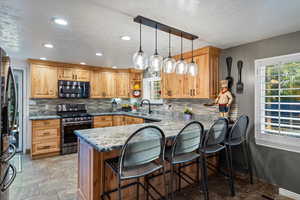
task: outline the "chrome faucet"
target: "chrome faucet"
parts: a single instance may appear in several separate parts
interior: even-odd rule
[[[144,103],[144,102],[148,102],[148,114],[151,114],[152,113],[151,108],[150,100],[148,99],[142,99],[140,105],[142,107]]]

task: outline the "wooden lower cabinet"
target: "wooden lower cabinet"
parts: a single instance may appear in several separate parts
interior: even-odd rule
[[[113,116],[95,116],[94,118],[93,127],[96,128],[106,127],[117,126],[127,125],[134,124],[139,124],[144,123],[144,119],[142,118],[135,117],[129,116],[120,115],[117,115]]]
[[[114,116],[113,117],[113,126],[121,126],[126,125],[125,120],[124,121],[125,117],[122,115],[116,115]]]
[[[115,150],[108,152],[100,152],[95,149],[90,145],[79,138],[78,142],[79,146],[78,155],[78,187],[77,191],[79,200],[99,200],[104,192],[112,190],[117,188],[117,179],[115,174],[110,167],[105,164],[105,159],[113,158],[119,155],[119,150]],[[122,190],[122,200],[129,200],[136,199],[136,186],[133,186]],[[159,176],[150,180],[151,183],[161,194],[165,194],[163,176]],[[198,165],[194,164],[190,166],[181,170],[195,179],[196,179],[198,173],[197,166]],[[170,180],[170,176],[168,172],[166,175],[167,183],[167,187],[170,183],[171,180],[174,185],[174,190],[177,189],[178,181],[178,176],[174,175],[174,179]],[[217,166],[218,165],[218,161],[217,157],[208,158],[209,162]],[[110,194],[110,200],[117,200],[117,192],[115,192]],[[122,185],[124,185],[134,181],[136,181],[136,179],[126,181],[122,181]],[[188,185],[185,181],[181,181],[181,188],[187,187]],[[144,199],[144,191],[140,188],[140,199]],[[215,172],[208,169],[208,176]],[[159,199],[159,196],[153,192],[152,193],[156,199]],[[167,170],[170,169],[170,165],[166,164]],[[139,178],[142,183],[144,182],[143,178]]]
[[[113,121],[112,116],[95,116],[94,118],[93,127],[96,128],[109,127],[113,126]]]
[[[33,120],[32,123],[32,141],[31,154],[32,158],[44,157],[52,155],[58,155],[60,152],[60,146],[61,142],[60,135],[60,120],[58,119],[52,119],[50,120]]]
[[[144,119],[135,117],[127,116],[125,116],[125,121],[126,125],[135,124],[139,124],[144,123]]]

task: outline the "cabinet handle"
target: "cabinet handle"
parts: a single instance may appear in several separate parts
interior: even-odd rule
[[[190,96],[192,96],[192,90],[190,88]]]
[[[50,135],[50,132],[44,132],[43,134],[44,136],[49,135]]]
[[[76,81],[77,79],[77,74],[76,76]]]
[[[195,97],[195,89],[193,89],[194,95]]]
[[[39,147],[38,149],[40,150],[49,149],[52,147],[49,145],[47,146]]]
[[[44,122],[45,125],[49,125],[50,123],[51,122],[46,122],[48,121]]]

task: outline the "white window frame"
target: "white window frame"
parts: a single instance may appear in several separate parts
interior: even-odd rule
[[[280,64],[288,62],[300,62],[300,53],[295,53],[297,54],[292,54],[281,56],[274,57],[255,60],[255,136],[256,144],[269,147],[274,148],[300,153],[300,138],[279,135],[263,134],[261,130],[261,113],[262,115],[261,108],[261,94],[262,90],[261,77],[261,67],[269,65]]]

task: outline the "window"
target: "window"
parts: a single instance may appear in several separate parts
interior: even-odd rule
[[[290,55],[257,60],[255,61],[256,71],[256,86],[255,91],[256,97],[255,104],[256,120],[255,118],[256,141],[258,144],[293,151],[300,152],[300,54],[294,54]]]

